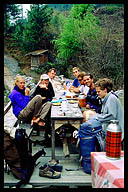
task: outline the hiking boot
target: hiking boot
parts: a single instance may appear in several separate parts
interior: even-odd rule
[[[39,168],[39,176],[43,177],[47,177],[51,178],[56,179],[60,178],[61,176],[60,172],[55,171],[50,167],[47,165],[44,166]]]
[[[56,163],[57,164],[50,164],[49,162],[48,166],[53,169],[53,170],[58,172],[62,172],[63,166]]]
[[[59,164],[58,163],[58,162],[53,163],[50,161],[47,163],[46,163],[39,168],[40,169],[45,169],[43,168],[49,166],[51,168],[55,171],[58,172],[62,172],[63,166]]]

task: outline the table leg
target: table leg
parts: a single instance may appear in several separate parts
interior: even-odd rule
[[[51,141],[52,143],[51,142],[52,148],[52,161],[56,160],[55,159],[55,124],[53,120],[52,123],[52,131],[51,135],[52,135]]]

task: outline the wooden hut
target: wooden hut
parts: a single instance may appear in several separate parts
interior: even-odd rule
[[[48,50],[38,50],[36,51],[31,52],[27,54],[26,55],[26,56],[29,55],[31,56],[31,69],[33,70],[38,68],[42,66],[48,62]]]

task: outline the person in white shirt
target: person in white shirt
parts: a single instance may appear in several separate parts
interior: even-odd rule
[[[49,80],[51,83],[53,87],[54,91],[55,92],[57,88],[57,84],[55,80],[54,79],[56,75],[56,69],[55,68],[51,68],[48,72]]]
[[[75,87],[69,88],[71,89],[69,90],[77,93],[81,93],[85,95],[87,95],[88,91],[89,91],[89,87],[84,84],[83,78],[85,74],[86,73],[82,71],[82,72],[79,73],[77,77],[77,78],[80,83],[80,87]]]

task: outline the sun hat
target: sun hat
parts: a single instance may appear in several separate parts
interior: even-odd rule
[[[47,74],[43,74],[42,76],[41,74],[40,80],[49,80],[49,76]]]

